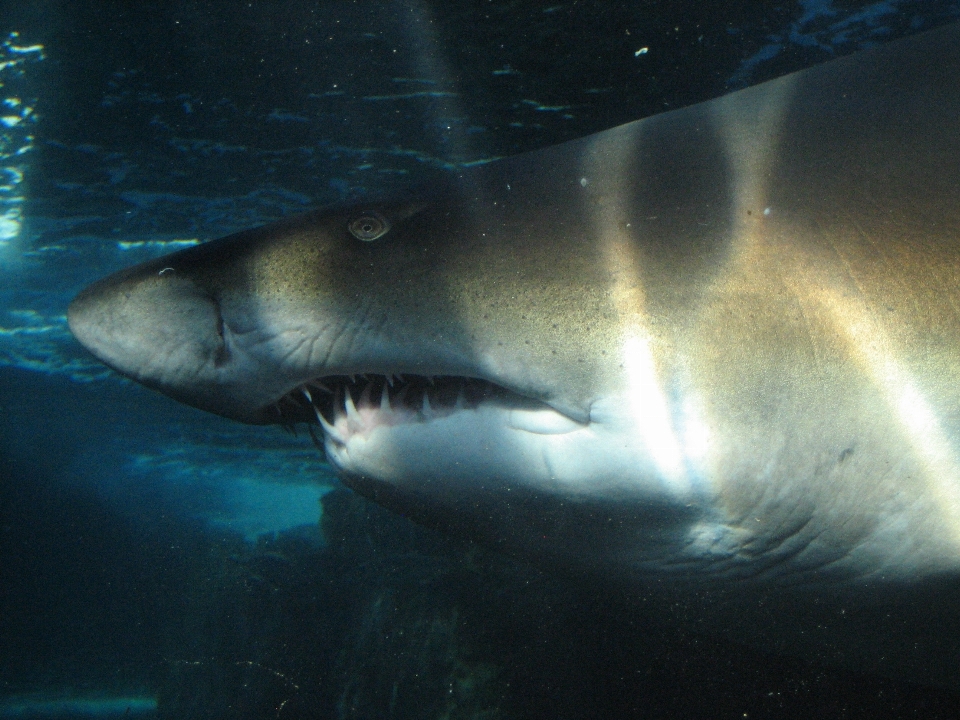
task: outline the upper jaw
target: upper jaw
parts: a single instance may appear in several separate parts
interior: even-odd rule
[[[474,410],[482,406],[495,406],[507,412],[520,429],[543,434],[555,434],[582,427],[583,423],[537,399],[508,389],[493,381],[471,375],[375,373],[340,373],[323,375],[299,383],[276,401],[261,409],[266,422],[287,425],[303,422],[321,424],[329,438],[342,443],[350,436],[382,426],[439,420],[465,410]]]

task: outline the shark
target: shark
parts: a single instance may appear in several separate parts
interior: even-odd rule
[[[960,190],[960,25],[953,25],[848,56],[714,99],[551,147],[452,172],[441,183],[326,206],[308,214],[204,243],[122,271],[85,288],[69,306],[69,326],[80,343],[116,372],[181,402],[243,423],[308,426],[345,485],[423,524],[534,560],[660,593],[692,617],[764,646],[960,688]]]

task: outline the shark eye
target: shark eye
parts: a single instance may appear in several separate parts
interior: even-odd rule
[[[389,231],[390,227],[389,223],[382,217],[374,213],[366,213],[355,218],[349,222],[348,227],[351,234],[356,238],[363,241],[373,241],[383,236]]]

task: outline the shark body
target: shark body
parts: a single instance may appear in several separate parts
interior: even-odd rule
[[[444,185],[327,207],[311,214],[203,244],[103,279],[81,293],[69,309],[70,327],[84,345],[115,370],[178,400],[242,422],[319,425],[328,460],[351,487],[424,523],[529,557],[697,598],[696,610],[784,650],[801,645],[843,660],[894,598],[924,599],[939,624],[911,656],[887,633],[863,643],[871,668],[907,667],[910,677],[960,685],[960,654],[954,650],[960,566],[960,26],[953,26],[838,60],[697,105],[645,119],[565,144],[458,172]],[[939,670],[918,669],[918,656],[938,658]],[[867,608],[853,624],[849,607]]]

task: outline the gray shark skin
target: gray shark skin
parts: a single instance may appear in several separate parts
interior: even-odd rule
[[[426,524],[527,557],[662,594],[696,622],[777,649],[960,688],[960,254],[960,26],[952,26],[832,62],[701,104],[645,119],[572,142],[455,173],[445,185],[323,208],[309,215],[210,242],[119,273],[85,289],[69,308],[69,325],[79,341],[114,370],[180,401],[242,422],[319,425],[328,460],[355,490]]]

